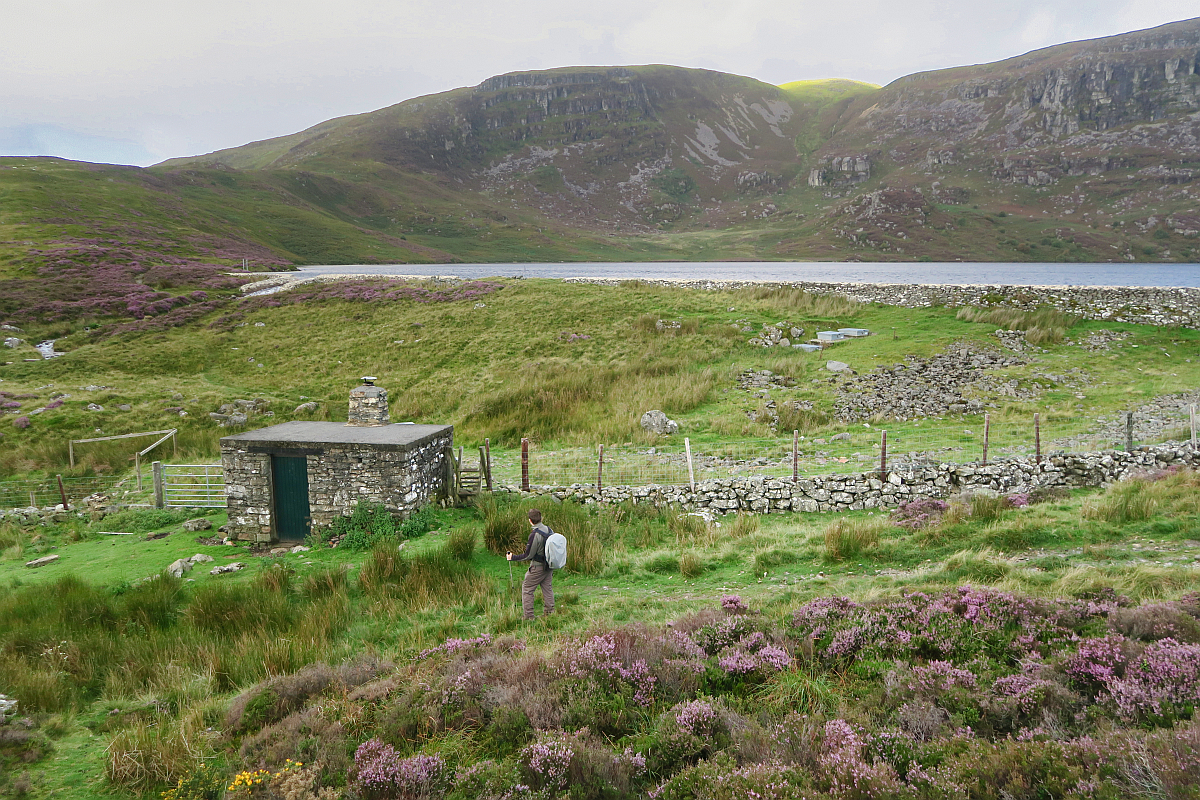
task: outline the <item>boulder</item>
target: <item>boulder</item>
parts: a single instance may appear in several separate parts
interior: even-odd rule
[[[660,410],[650,410],[643,414],[640,420],[641,427],[648,432],[654,433],[660,435],[670,435],[678,432],[679,426],[676,422],[668,418],[666,414]]]
[[[186,521],[182,524],[185,530],[194,532],[199,531],[210,530],[212,526],[211,522],[204,518],[195,518]]]
[[[25,342],[21,339],[16,337],[8,337],[4,339],[4,346],[11,348],[15,348],[23,344]]]
[[[294,413],[312,413],[318,410],[318,403],[311,401],[299,405],[294,409]]]
[[[298,554],[300,553],[307,552],[311,549],[303,545],[297,545],[292,548],[290,552],[294,554]]]
[[[232,563],[218,566],[209,571],[211,575],[218,575],[231,573],[239,571],[245,567],[245,564],[241,562],[234,562]]]
[[[849,369],[849,365],[843,362],[831,360],[826,363],[826,370],[837,373],[844,372]]]
[[[26,563],[26,567],[33,568],[41,567],[54,562],[58,560],[61,556],[57,555],[48,555],[30,561]]]
[[[222,426],[227,427],[239,427],[244,426],[247,422],[247,415],[240,413],[235,413],[230,415],[226,421],[222,423]]]
[[[174,577],[179,578],[191,570],[193,565],[190,559],[178,559],[170,564],[167,568],[167,572]]]
[[[214,560],[212,556],[202,553],[198,553],[187,559],[194,564],[211,562]]]
[[[829,441],[849,441],[851,437],[849,433],[840,433],[831,437]]]
[[[17,699],[0,694],[0,724],[4,723],[8,717],[17,713],[18,703]]]

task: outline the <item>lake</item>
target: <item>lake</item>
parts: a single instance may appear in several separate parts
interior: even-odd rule
[[[1034,285],[1200,287],[1200,264],[1156,263],[1083,263],[1075,264],[931,262],[913,263],[789,262],[571,262],[567,263],[505,263],[418,265],[324,265],[300,267],[302,275],[342,274],[399,275],[436,275],[472,278],[511,276],[550,278],[581,277],[631,279],[793,281],[926,284],[1009,284]]]

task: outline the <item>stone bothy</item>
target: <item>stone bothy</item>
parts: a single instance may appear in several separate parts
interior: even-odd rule
[[[314,526],[326,526],[340,516],[349,515],[360,500],[381,503],[392,512],[406,516],[445,490],[447,455],[453,444],[453,426],[389,422],[386,390],[374,385],[374,378],[367,378],[350,393],[349,423],[293,421],[220,439],[227,500],[229,534],[237,539],[258,542],[302,539]]]

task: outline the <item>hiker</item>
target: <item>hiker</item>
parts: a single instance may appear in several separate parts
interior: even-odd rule
[[[522,584],[522,603],[525,620],[534,620],[534,595],[536,586],[541,585],[545,617],[550,615],[554,612],[553,573],[546,560],[546,539],[551,533],[549,528],[542,523],[542,515],[539,509],[530,509],[528,513],[531,529],[526,550],[519,556],[514,556],[512,552],[507,553],[507,560],[512,561],[531,561],[530,566]]]

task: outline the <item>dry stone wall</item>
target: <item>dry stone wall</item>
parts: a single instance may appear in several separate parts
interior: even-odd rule
[[[915,308],[942,305],[952,307],[970,305],[982,307],[1001,306],[1031,311],[1044,305],[1091,320],[1112,320],[1138,324],[1200,328],[1200,288],[1027,286],[992,284],[957,285],[949,284],[896,284],[805,282],[768,283],[753,281],[728,281],[700,280],[692,281],[644,280],[641,282],[709,290],[720,290],[773,285],[799,289],[816,294],[840,294],[861,302]],[[571,278],[566,281],[617,286],[621,279],[595,278]]]
[[[878,472],[853,475],[806,476],[795,482],[785,478],[743,477],[698,482],[694,492],[687,486],[607,486],[599,493],[594,485],[550,486],[531,487],[534,493],[591,503],[677,504],[688,511],[706,509],[719,513],[748,512],[763,513],[792,511],[827,512],[895,507],[922,497],[944,498],[956,494],[985,490],[1000,493],[1022,492],[1044,487],[1074,488],[1104,485],[1140,472],[1164,469],[1173,466],[1200,466],[1200,450],[1185,443],[1139,448],[1130,453],[1114,451],[1080,454],[1053,454],[1038,463],[1032,458],[1018,458],[982,464],[936,464],[892,471],[883,479]]]

